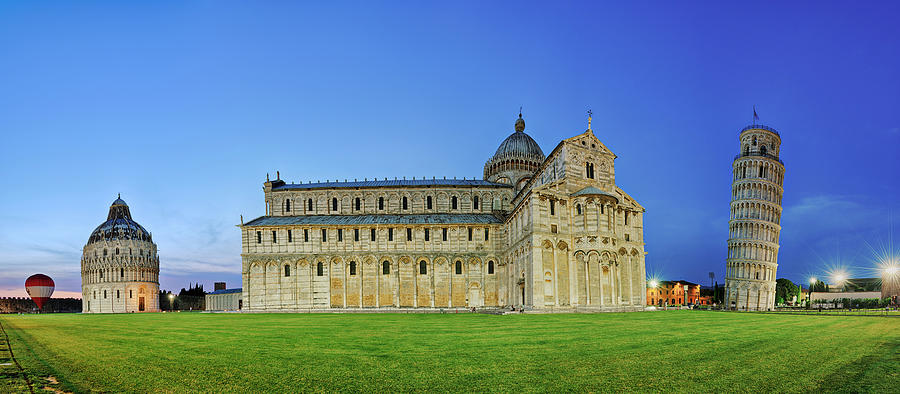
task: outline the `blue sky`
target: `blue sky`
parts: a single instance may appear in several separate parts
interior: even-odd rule
[[[617,182],[646,207],[645,229],[648,271],[664,278],[708,282],[708,271],[724,278],[732,159],[738,151],[738,131],[750,121],[754,104],[763,122],[781,131],[782,157],[787,167],[778,276],[800,281],[842,264],[856,276],[872,276],[877,256],[899,251],[891,230],[900,219],[900,51],[899,2],[804,2],[752,4],[697,2],[562,3],[550,6],[526,2],[411,3],[194,2],[3,2],[0,11],[0,295],[24,295],[22,284],[28,275],[41,271],[56,279],[59,295],[80,291],[79,258],[89,233],[105,219],[110,202],[121,192],[136,220],[152,232],[161,252],[161,287],[176,290],[193,282],[227,281],[232,288],[240,284],[239,214],[251,219],[264,213],[261,187],[267,173],[278,171],[289,181],[406,176],[481,177],[483,164],[512,129],[520,105],[530,133],[547,153],[560,141],[585,130],[587,108],[593,109],[595,133],[616,155]]]

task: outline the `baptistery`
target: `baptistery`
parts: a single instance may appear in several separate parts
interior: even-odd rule
[[[98,226],[91,234],[87,243],[84,247],[81,264],[83,300],[82,304],[84,313],[113,313],[154,312],[159,310],[158,291],[159,260],[156,246],[153,242],[151,233],[132,219],[129,207],[120,196],[110,206],[107,220]]]

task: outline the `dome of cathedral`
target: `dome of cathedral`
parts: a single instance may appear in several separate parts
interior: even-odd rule
[[[525,123],[521,113],[515,123],[515,131],[502,142],[492,157],[485,163],[484,179],[492,181],[513,184],[524,178],[529,178],[545,159],[545,155],[540,147],[529,135],[524,132]]]
[[[101,224],[92,232],[88,242],[90,244],[101,241],[118,240],[138,240],[152,242],[151,234],[139,224],[131,218],[130,211],[125,201],[118,197],[112,204],[110,208],[107,220]]]
[[[541,162],[545,159],[544,153],[540,147],[528,134],[524,133],[525,123],[520,113],[515,125],[515,132],[506,138],[500,145],[491,160],[496,162],[503,159],[512,158],[523,159]]]

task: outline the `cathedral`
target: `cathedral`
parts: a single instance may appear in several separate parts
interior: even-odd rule
[[[82,286],[82,308],[84,313],[110,313],[159,312],[158,296],[159,288],[159,259],[156,246],[153,242],[151,233],[132,219],[129,207],[120,196],[110,206],[107,220],[99,225],[91,234],[87,243],[84,247],[81,262]]]
[[[526,132],[521,112],[512,131],[484,166],[483,179],[382,179],[288,184],[279,176],[264,183],[265,215],[241,224],[243,308],[250,311],[287,311],[419,308],[522,308],[534,310],[641,311],[646,302],[643,207],[615,184],[614,155],[595,135],[588,120],[588,130],[558,143],[547,155]]]

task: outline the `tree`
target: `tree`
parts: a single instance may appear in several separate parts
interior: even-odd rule
[[[178,295],[181,296],[201,296],[199,297],[205,296],[205,292],[202,284],[197,284],[195,285],[189,285],[189,289],[182,288]]]
[[[817,280],[814,284],[811,285],[810,291],[813,292],[827,292],[827,288],[825,283]]]
[[[783,303],[787,301],[793,301],[795,296],[799,297],[799,293],[797,285],[785,278],[781,278],[776,280],[776,303]]]

